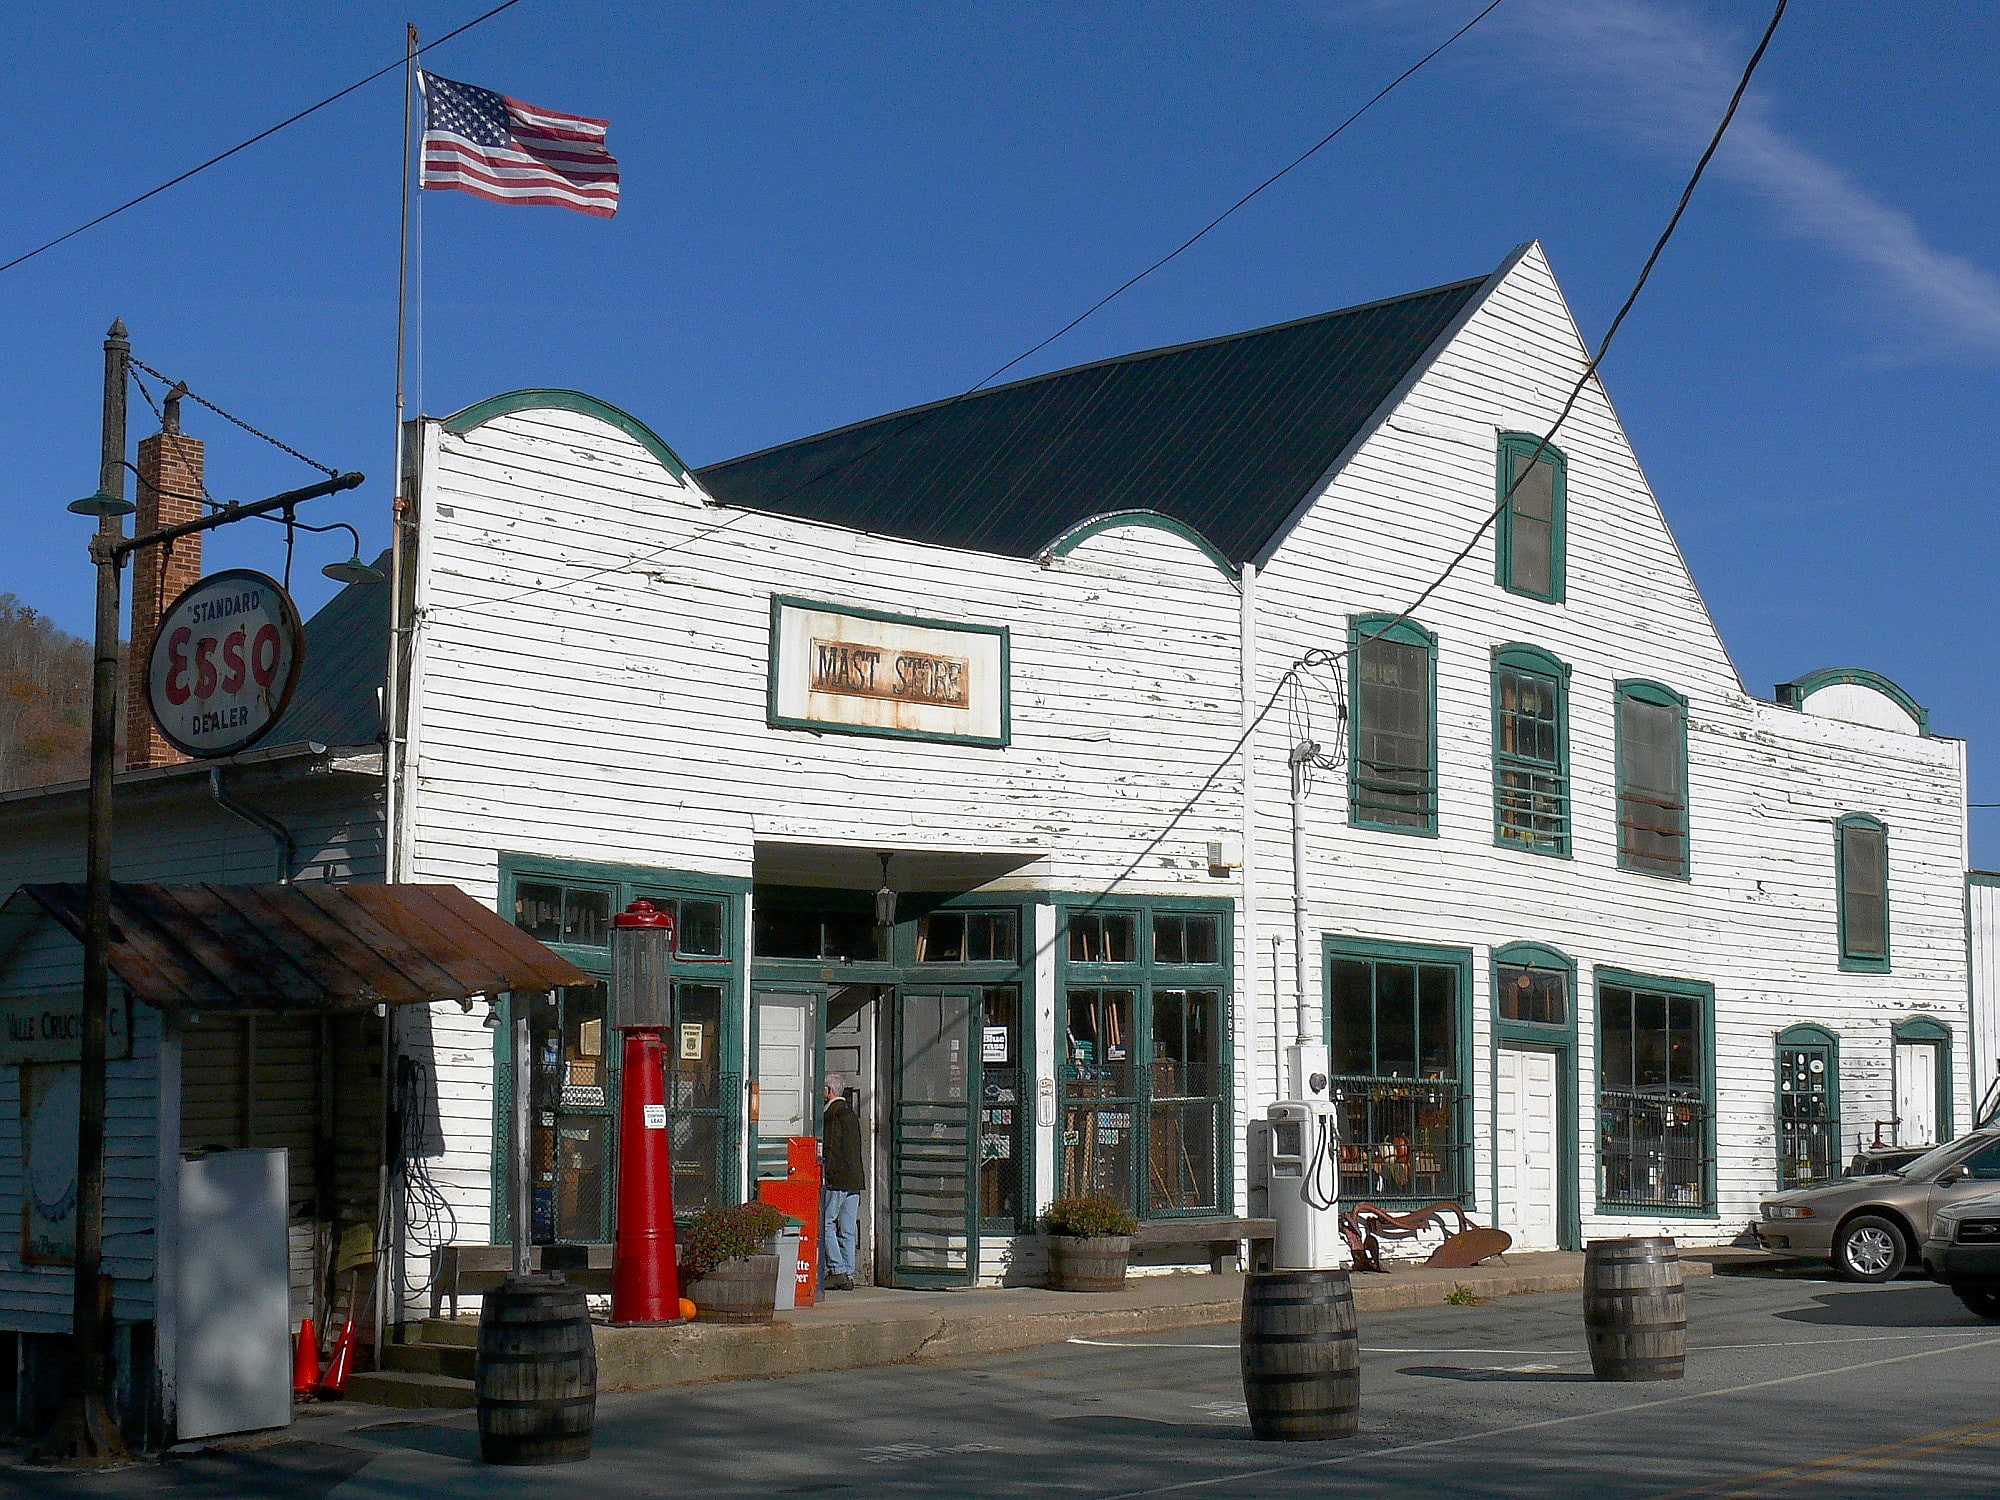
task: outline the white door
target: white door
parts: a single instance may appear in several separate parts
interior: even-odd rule
[[[1499,1053],[1498,1117],[1495,1148],[1498,1180],[1498,1226],[1512,1236],[1516,1249],[1551,1250],[1558,1248],[1558,1174],[1560,1167],[1558,1117],[1557,1054],[1540,1050],[1502,1047]]]
[[[756,1103],[755,1126],[757,1145],[754,1177],[786,1177],[787,1139],[819,1134],[819,1115],[814,1090],[817,1019],[817,998],[807,993],[762,992],[757,995]]]
[[[1938,1141],[1936,1083],[1937,1079],[1938,1043],[1930,1041],[1896,1042],[1894,1049],[1894,1079],[1898,1125],[1897,1140],[1898,1145],[1919,1145]]]

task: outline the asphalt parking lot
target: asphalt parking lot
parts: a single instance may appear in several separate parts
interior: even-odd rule
[[[1232,1327],[1047,1347],[953,1364],[905,1366],[604,1398],[593,1459],[566,1469],[503,1470],[479,1465],[469,1415],[433,1422],[398,1419],[241,1453],[204,1455],[87,1479],[0,1469],[0,1491],[45,1495],[384,1497],[548,1495],[558,1487],[595,1495],[879,1495],[1276,1496],[1402,1492],[1430,1496],[1993,1496],[2000,1484],[2000,1324],[1974,1319],[1946,1290],[1918,1280],[1861,1288],[1811,1276],[1726,1276],[1691,1282],[1688,1376],[1682,1382],[1619,1386],[1591,1380],[1574,1293],[1384,1314],[1365,1319],[1361,1434],[1326,1444],[1259,1444],[1247,1434]]]

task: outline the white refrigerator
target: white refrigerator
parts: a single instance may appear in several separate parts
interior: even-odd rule
[[[287,1220],[288,1156],[284,1149],[242,1149],[215,1153],[181,1162],[179,1189],[176,1360],[176,1435],[181,1440],[288,1425],[292,1416]]]

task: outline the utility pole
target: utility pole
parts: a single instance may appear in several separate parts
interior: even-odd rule
[[[125,1456],[124,1443],[107,1404],[108,1372],[109,1288],[102,1275],[102,1243],[107,1055],[109,899],[121,590],[113,548],[124,541],[126,417],[130,345],[123,319],[117,319],[105,338],[99,495],[111,503],[100,505],[98,530],[89,550],[99,564],[96,588],[87,841],[85,933],[80,1048],[77,1174],[72,1321],[73,1337],[68,1399],[56,1426],[36,1449],[37,1460],[91,1463],[113,1462]]]
[[[130,345],[123,319],[114,322],[104,343],[105,363],[99,492],[69,508],[99,517],[88,551],[97,569],[87,836],[85,926],[80,1047],[76,1218],[69,1388],[61,1415],[32,1452],[35,1462],[96,1466],[124,1459],[126,1447],[109,1405],[110,1284],[102,1273],[111,877],[122,566],[135,551],[252,516],[291,508],[303,501],[353,488],[365,481],[361,473],[351,473],[248,505],[233,505],[204,518],[125,539],[123,518],[135,508],[123,498]]]

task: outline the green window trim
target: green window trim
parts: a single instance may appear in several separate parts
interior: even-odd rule
[[[1134,994],[1132,1025],[1133,1096],[1129,1104],[1139,1132],[1133,1150],[1132,1200],[1124,1205],[1143,1221],[1206,1217],[1233,1212],[1236,1078],[1234,1068],[1234,902],[1202,898],[1160,896],[1111,901],[1079,895],[1056,895],[1057,1119],[1054,1161],[1057,1197],[1078,1189],[1066,1179],[1066,1147],[1062,1132],[1072,1104],[1085,1105],[1088,1099],[1071,1093],[1071,1050],[1066,1040],[1070,990],[1131,990]],[[1208,1096],[1215,1100],[1215,1205],[1180,1209],[1155,1206],[1150,1160],[1154,1086],[1154,992],[1193,989],[1219,991],[1217,1053],[1219,1076]],[[1163,963],[1155,960],[1153,920],[1156,915],[1214,915],[1220,928],[1216,962],[1209,964]],[[1068,957],[1071,918],[1113,914],[1134,916],[1136,922],[1133,958],[1122,962],[1079,962]]]
[[[1499,435],[1496,470],[1496,505],[1504,499],[1496,523],[1496,583],[1510,593],[1557,604],[1564,602],[1566,589],[1566,456],[1552,443],[1544,443],[1539,435],[1521,432],[1504,432]],[[1517,526],[1516,507],[1521,492],[1508,495],[1517,460],[1526,461],[1540,450],[1537,465],[1546,464],[1550,471],[1550,516],[1531,520],[1525,513]],[[1535,526],[1548,527],[1547,588],[1539,588],[1521,581],[1524,567],[1517,564],[1517,540],[1525,552],[1528,537]]]
[[[1899,1042],[1928,1042],[1937,1044],[1936,1059],[1936,1104],[1939,1145],[1952,1140],[1955,1135],[1955,1102],[1953,1094],[1952,1033],[1949,1026],[1930,1016],[1917,1015],[1895,1022],[1892,1026],[1892,1044]],[[1893,1062],[1891,1072],[1892,1106],[1894,1085]]]
[[[1558,1109],[1558,1247],[1571,1251],[1582,1247],[1580,1179],[1577,962],[1561,950],[1540,942],[1518,941],[1495,948],[1491,956],[1493,1037],[1490,1115],[1494,1141],[1498,1141],[1500,1050],[1507,1046],[1541,1049],[1557,1054]],[[1564,975],[1568,1000],[1566,1021],[1560,1025],[1504,1019],[1501,1015],[1500,970],[1518,967]],[[1498,1151],[1490,1157],[1491,1210],[1497,1218],[1500,1199]]]
[[[1649,680],[1625,679],[1614,684],[1614,715],[1616,744],[1618,868],[1666,879],[1691,880],[1691,848],[1692,840],[1687,723],[1688,699],[1666,685]],[[1628,792],[1628,760],[1623,708],[1627,700],[1656,707],[1678,709],[1678,810],[1680,814],[1680,866],[1678,870],[1661,868],[1633,849],[1631,820],[1627,808],[1628,794],[1637,797],[1644,794]],[[1672,788],[1660,788],[1656,790],[1672,798]],[[1670,804],[1654,801],[1653,805],[1666,810]]]
[[[1349,630],[1351,711],[1349,730],[1349,826],[1423,837],[1438,837],[1439,824],[1437,636],[1414,622],[1383,613],[1351,616]],[[1365,643],[1378,639],[1423,650],[1428,658],[1425,702],[1426,744],[1422,781],[1389,782],[1364,771],[1364,742],[1371,732],[1363,714],[1362,653]],[[1384,798],[1412,796],[1418,805],[1414,819],[1399,822],[1388,814],[1406,812]],[[1416,766],[1399,764],[1390,769],[1414,773]]]
[[[1778,1189],[1782,1190],[1827,1180],[1840,1174],[1842,1145],[1839,1094],[1839,1035],[1827,1027],[1812,1023],[1799,1023],[1781,1030],[1774,1039],[1774,1105],[1777,1143],[1776,1178]],[[1828,1178],[1788,1176],[1784,1150],[1787,1128],[1785,1105],[1786,1052],[1822,1053],[1826,1079],[1824,1121],[1831,1145],[1827,1155]]]
[[[1544,856],[1568,858],[1571,854],[1572,820],[1569,756],[1569,666],[1542,648],[1515,643],[1494,648],[1491,687],[1494,782],[1494,844]],[[1520,753],[1521,723],[1514,724],[1514,748],[1509,748],[1509,715],[1522,715],[1518,686],[1513,704],[1508,703],[1505,678],[1533,677],[1546,685],[1553,703],[1553,722],[1545,726],[1554,736],[1545,753]]]
[[[1458,1092],[1451,1122],[1454,1146],[1461,1159],[1454,1167],[1460,1187],[1456,1200],[1471,1209],[1478,1206],[1474,1164],[1472,1080],[1473,1016],[1473,950],[1464,948],[1323,934],[1321,956],[1322,1020],[1331,1060],[1336,1021],[1333,1011],[1333,966],[1336,961],[1422,965],[1451,968],[1456,974],[1457,1002],[1452,1039],[1456,1068],[1444,1081]],[[1368,1200],[1391,1205],[1439,1201],[1429,1194],[1372,1193]]]
[[[1847,814],[1835,820],[1835,869],[1839,968],[1845,972],[1886,973],[1891,971],[1891,914],[1889,900],[1889,829],[1881,820],[1865,814]],[[1850,833],[1879,835],[1879,897],[1881,908],[1881,941],[1878,951],[1871,951],[1865,941],[1855,936],[1850,915]]]
[[[502,853],[499,863],[498,897],[501,914],[511,919],[518,886],[524,883],[549,883],[605,893],[613,916],[638,898],[720,899],[723,909],[722,957],[674,955],[669,970],[677,980],[723,988],[719,1022],[720,1072],[725,1079],[743,1077],[743,1039],[740,1013],[747,951],[743,900],[751,888],[748,879],[638,866]],[[512,994],[495,1000],[494,1095],[490,1205],[493,1242],[500,1243],[512,1236],[512,1112],[515,1081],[511,1040],[515,1014]],[[547,944],[596,979],[610,983],[610,945]],[[735,1156],[722,1176],[723,1192],[732,1202],[741,1192],[742,1161],[741,1120],[724,1120],[725,1141]],[[615,1165],[617,1108],[613,1102],[607,1152]],[[606,1039],[607,1073],[615,1078],[619,1070],[611,1051],[616,1035]],[[740,1089],[732,1096],[725,1086],[724,1100],[740,1111]]]
[[[1593,1019],[1596,1035],[1596,1201],[1595,1210],[1599,1215],[1714,1220],[1721,1218],[1717,1186],[1717,1131],[1716,1034],[1714,985],[1704,981],[1670,978],[1599,966],[1593,972]],[[1702,1084],[1704,1127],[1702,1142],[1702,1204],[1681,1206],[1610,1201],[1606,1191],[1603,1136],[1605,1044],[1603,1020],[1604,992],[1609,987],[1696,1001],[1702,1044]]]

